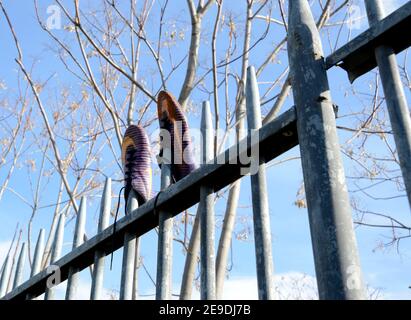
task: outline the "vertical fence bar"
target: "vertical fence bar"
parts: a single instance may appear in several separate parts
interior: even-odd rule
[[[55,262],[60,258],[63,244],[64,236],[65,215],[64,214],[60,214],[58,225],[56,231],[56,233],[52,250],[51,258],[50,262],[52,266],[54,262]],[[52,284],[47,281],[47,287],[45,293],[44,299],[47,300],[53,300],[55,295],[55,289],[54,287],[59,284],[58,283]]]
[[[40,229],[39,235],[37,241],[34,253],[34,255],[32,267],[30,275],[30,277],[32,277],[38,273],[41,269],[42,256],[44,251],[44,235],[45,231],[44,229]]]
[[[250,176],[251,180],[251,186],[253,209],[254,232],[257,272],[258,290],[259,300],[270,300],[274,299],[273,282],[273,266],[271,240],[271,233],[268,201],[267,194],[267,188],[265,164],[260,164],[257,173]],[[252,130],[260,129],[262,125],[259,91],[254,67],[250,66],[248,70],[246,90],[246,100],[248,127],[249,135],[253,134]],[[254,157],[259,155],[250,155]]]
[[[105,255],[103,251],[99,250],[95,252],[93,273],[92,277],[92,281],[90,299],[93,300],[97,300],[101,299],[103,287],[104,273]],[[111,207],[111,179],[107,177],[105,184],[101,201],[100,209],[100,213],[98,227],[98,234],[108,227]]]
[[[3,263],[0,269],[0,282],[2,277],[2,276],[5,265],[5,262],[7,261],[3,261]]]
[[[30,277],[32,277],[41,271],[41,267],[42,259],[44,251],[45,231],[44,229],[40,229],[40,230],[36,244],[34,253],[32,266],[31,269]],[[26,296],[26,300],[28,300],[32,299],[32,295],[28,294]]]
[[[164,209],[159,211],[159,227],[158,242],[157,265],[156,290],[156,300],[167,300],[171,298],[171,283],[172,261],[172,252],[173,230],[173,216]],[[171,148],[163,148],[163,158],[168,160],[162,163],[161,176],[161,190],[165,190],[171,183],[171,168],[170,164],[171,156]]]
[[[195,217],[191,235],[186,255],[186,259],[183,274],[180,292],[180,300],[187,300],[191,299],[193,283],[195,273],[195,269],[197,265],[197,260],[200,244],[200,226],[199,228],[200,220],[200,209],[198,205],[196,216]]]
[[[139,296],[138,285],[138,281],[139,261],[139,253],[140,239],[138,236],[135,241],[135,246],[134,263],[133,282],[132,296],[132,300],[137,300]],[[137,206],[136,209],[138,206],[137,204]]]
[[[11,258],[9,254],[6,258],[5,263],[4,261],[3,269],[0,281],[0,298],[4,296],[7,292],[8,283],[11,270]]]
[[[319,294],[320,299],[364,299],[364,294],[358,254],[344,172],[336,129],[336,124],[325,66],[321,40],[309,4],[307,0],[294,0],[289,2],[288,51],[293,93],[297,111],[297,125],[309,218]]]
[[[13,289],[17,288],[22,282],[23,276],[23,271],[25,262],[26,252],[26,243],[24,242],[23,241],[22,245],[16,268],[15,276],[13,285]]]
[[[227,269],[227,262],[231,246],[232,240],[232,236],[235,224],[237,206],[240,194],[240,181],[238,180],[229,186],[230,192],[229,194],[233,196],[228,200],[223,223],[220,235],[216,260],[216,296],[218,300],[222,299],[224,286],[224,281],[226,277]]]
[[[375,55],[377,62],[386,100],[387,107],[389,115],[399,159],[401,169],[410,207],[411,209],[411,117],[404,91],[396,59],[396,55],[392,48],[383,45],[376,48]],[[366,9],[370,26],[376,25],[381,20],[385,17],[383,4],[381,0],[365,0]]]
[[[213,187],[208,185],[202,185],[200,188],[200,226],[201,230],[200,234],[201,242],[201,300],[215,300],[216,297],[215,292],[215,260],[214,245],[215,233],[214,228],[215,224],[214,209],[214,200]],[[212,118],[209,101],[204,101],[203,105],[201,123],[202,145],[202,164],[204,165],[213,159],[214,143],[214,135],[212,125]]]
[[[134,233],[126,232],[124,236],[123,256],[120,289],[120,300],[131,300],[133,295],[134,264],[135,259],[136,237]],[[127,213],[138,208],[138,202],[134,191],[131,189],[129,196],[127,204]]]
[[[85,230],[86,214],[87,207],[86,206],[87,200],[86,202],[86,197],[83,196],[81,200],[80,207],[77,215],[73,243],[73,250],[78,247],[83,243]],[[67,281],[66,300],[73,300],[76,294],[79,280],[79,270],[76,268],[69,268],[69,273]]]

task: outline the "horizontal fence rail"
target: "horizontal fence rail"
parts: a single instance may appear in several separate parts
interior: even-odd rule
[[[411,37],[407,34],[407,30],[411,30],[411,2],[409,2],[371,27],[337,50],[326,58],[326,68],[328,69],[334,66],[339,66],[347,71],[351,82],[366,73],[377,67],[377,61],[374,52],[377,47],[383,45],[391,47],[396,55],[411,46]]]

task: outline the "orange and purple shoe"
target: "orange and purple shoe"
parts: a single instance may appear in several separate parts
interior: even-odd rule
[[[125,187],[124,194],[126,205],[131,190],[135,191],[139,205],[140,206],[151,198],[152,179],[151,158],[150,146],[148,137],[142,126],[130,125],[125,132],[122,145],[122,160],[125,182]]]
[[[169,93],[165,91],[161,91],[158,96],[157,103],[157,109],[160,129],[166,130],[170,133],[171,143],[171,172],[174,182],[176,182],[180,180],[196,169],[196,165],[194,161],[191,139],[189,132],[188,123],[180,105],[174,97]],[[160,159],[163,155],[163,149],[160,149]]]

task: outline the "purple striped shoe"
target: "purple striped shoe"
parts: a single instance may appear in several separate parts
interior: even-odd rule
[[[141,126],[130,125],[125,132],[122,145],[122,159],[125,181],[125,200],[127,205],[128,195],[132,189],[135,191],[139,205],[140,206],[151,198],[152,178],[151,159],[149,139],[144,130]]]
[[[189,133],[189,129],[186,118],[181,107],[175,98],[169,93],[165,91],[161,91],[158,96],[157,103],[157,109],[160,128],[169,131],[171,138],[171,171],[174,181],[176,182],[183,178],[196,169],[196,165],[194,161],[191,139]],[[162,148],[160,151],[160,158],[163,154]]]

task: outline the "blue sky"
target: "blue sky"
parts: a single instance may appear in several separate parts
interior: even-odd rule
[[[270,163],[267,172],[275,275],[305,274],[315,277],[307,211],[294,205],[296,194],[302,182],[301,166],[299,160],[288,161],[278,165],[272,165],[281,160],[300,156],[297,147]],[[411,271],[411,240],[403,240],[398,253],[396,247],[380,248],[380,244],[389,235],[385,230],[359,227],[356,230],[362,268],[365,281],[372,288],[380,289],[382,298],[393,298],[410,299]],[[51,49],[49,39],[37,24],[31,1],[27,1],[25,6],[17,6],[13,1],[4,1],[21,42],[26,65],[35,62],[34,78],[43,81],[53,75],[42,98],[48,101],[59,98],[59,86],[66,86],[75,92],[80,86],[78,81],[68,74]],[[237,287],[256,295],[255,262],[251,215],[249,177],[244,177],[242,186],[235,233],[240,234],[245,230],[251,231],[247,240],[232,240],[232,269],[226,286],[235,294]],[[0,264],[18,221],[22,224],[24,229],[31,212],[30,208],[7,191],[0,203]],[[13,60],[16,54],[14,45],[2,17],[0,21],[0,27],[3,31],[0,41],[0,80],[7,84],[7,89],[0,91],[0,98],[8,94],[15,94],[17,66]],[[352,88],[344,71],[333,67],[329,72],[332,97],[340,109],[340,116],[358,110],[360,100],[351,94]],[[405,222],[410,222],[410,210],[405,197],[388,200],[373,200],[353,192],[353,197],[359,196],[361,205],[380,212],[386,212]],[[150,273],[155,278],[157,247],[157,235],[152,231],[141,238],[141,254]],[[166,27],[184,32],[187,41],[190,33],[185,2],[183,6],[171,8],[169,15],[172,22]],[[283,71],[287,64],[287,56],[284,50],[276,62],[270,65],[259,79],[261,92],[268,88],[267,82]],[[120,278],[121,251],[117,251],[114,257],[115,261],[112,272],[106,267],[105,288],[109,290],[118,290]],[[97,227],[99,196],[89,195],[87,220],[87,235],[94,235]],[[178,293],[182,270],[184,263],[181,245],[175,242],[173,272],[174,293]],[[10,186],[30,198],[27,171],[24,164],[16,173]],[[50,228],[52,209],[39,210],[33,226],[35,239],[39,228]],[[140,292],[145,295],[152,295],[156,290],[147,274],[140,270]],[[369,84],[375,79],[375,70],[355,81],[356,91],[370,92]],[[49,184],[45,185],[42,194],[41,205],[53,203],[55,194],[47,191],[59,187],[51,177]],[[259,65],[272,47],[266,46],[253,50],[250,59],[250,64]],[[67,224],[63,251],[68,252],[72,245],[72,232],[75,226],[73,221]],[[374,195],[389,195],[398,193],[390,183],[373,188]],[[233,6],[231,1],[225,1],[239,21],[239,35],[244,19],[241,13],[245,8]],[[168,89],[177,94],[183,79],[180,71],[170,82]],[[256,22],[253,28],[252,43],[258,39],[265,29],[265,22]],[[380,139],[371,139],[367,142],[373,152],[385,154]],[[215,209],[218,226],[221,222],[225,208],[224,201],[220,200]],[[273,43],[283,36],[278,27],[272,26],[268,35]],[[345,156],[344,161],[347,177],[359,169]],[[193,104],[197,106],[209,96],[197,90],[192,97]],[[198,128],[200,116],[198,110],[189,114],[190,126]],[[215,11],[213,7],[206,15],[204,23],[208,30],[214,21]],[[352,38],[367,28],[367,24],[363,18],[357,28],[350,29]],[[384,1],[391,11],[408,1]],[[90,282],[88,270],[84,270],[81,274],[85,292]],[[182,45],[174,52],[176,61],[186,53],[186,46]],[[340,125],[352,125],[355,119],[343,117],[336,122]],[[333,50],[326,40],[326,29],[322,34],[324,41],[324,50],[327,55]],[[338,47],[347,41],[349,30],[345,26]],[[351,133],[339,131],[341,143],[351,138]],[[155,23],[148,23],[148,32],[155,32],[158,27]],[[202,45],[210,46],[209,33],[205,33]],[[200,53],[200,60],[206,63],[209,58],[209,53]],[[154,191],[159,189],[159,175],[154,176]],[[364,18],[365,12],[361,1],[355,1],[361,13]],[[157,77],[145,78],[150,87],[150,80],[155,88]],[[41,1],[42,11],[53,1]],[[38,161],[41,155],[32,150],[32,157]],[[288,97],[285,108],[292,106],[292,98]],[[106,174],[118,173],[113,165]],[[57,30],[56,34],[66,37],[63,29]],[[350,191],[357,188],[348,180]],[[113,184],[115,194],[121,185]],[[110,158],[110,154],[105,152],[103,161]],[[216,230],[216,245],[221,229]],[[222,41],[218,46],[227,47],[226,41]],[[408,101],[410,97],[409,90],[405,89]],[[209,76],[205,81],[206,85],[212,80]],[[68,22],[63,17],[63,26]],[[86,1],[86,5],[92,5],[91,1]],[[404,59],[404,53],[397,60]],[[28,238],[25,231],[22,238]],[[263,107],[263,113],[269,111]],[[204,71],[200,66],[199,73]],[[1,179],[5,174],[0,172]]]

